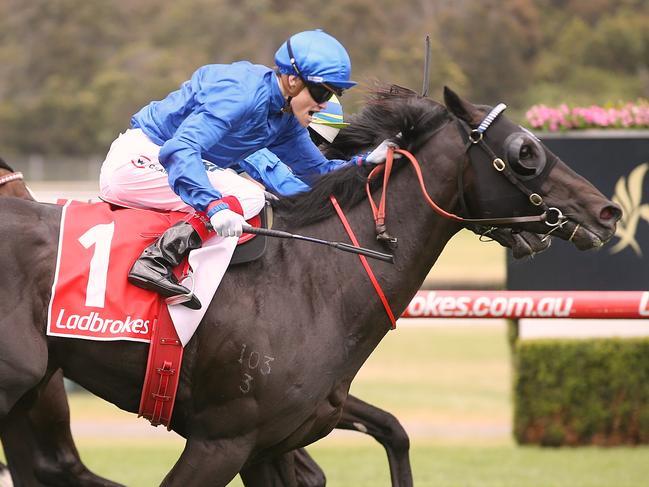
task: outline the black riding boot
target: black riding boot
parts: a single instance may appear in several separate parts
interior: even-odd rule
[[[127,280],[132,284],[145,289],[154,291],[166,298],[187,294],[192,294],[190,290],[180,284],[172,272],[183,260],[191,250],[200,248],[202,244],[201,237],[191,224],[182,221],[175,224],[168,229],[152,244],[146,248],[130,270]],[[201,309],[201,303],[193,293],[191,299],[181,303],[191,309]]]

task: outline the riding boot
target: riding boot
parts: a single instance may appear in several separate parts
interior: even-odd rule
[[[184,221],[180,221],[169,228],[152,244],[146,248],[132,267],[128,275],[128,281],[132,284],[145,289],[154,291],[166,298],[175,297],[181,295],[190,295],[191,299],[181,303],[191,309],[201,309],[201,304],[198,298],[187,288],[180,284],[173,273],[173,269],[179,265],[191,250],[201,248],[202,240],[198,232],[191,224]]]

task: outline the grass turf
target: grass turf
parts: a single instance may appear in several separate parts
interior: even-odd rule
[[[646,485],[649,472],[649,447],[604,449],[595,448],[561,449],[521,448],[511,444],[463,445],[441,444],[415,440],[411,454],[415,485],[419,487],[479,487],[640,487]],[[101,444],[95,441],[81,440],[80,445],[84,461],[94,471],[131,487],[145,487],[157,485],[175,461],[182,447],[179,442],[123,441]],[[308,449],[327,474],[329,487],[389,487],[390,483],[387,463],[382,448],[371,440],[326,440]],[[237,478],[230,485],[240,487],[242,482]]]
[[[396,414],[404,423],[413,439],[411,451],[412,464],[416,486],[589,487],[638,487],[646,485],[649,474],[649,448],[613,448],[545,449],[514,446],[509,434],[511,417],[509,355],[503,326],[481,326],[459,321],[426,328],[406,325],[389,334],[361,371],[351,390],[356,395]],[[74,433],[84,462],[97,473],[132,487],[156,486],[175,462],[183,447],[183,441],[175,435],[151,428],[147,423],[89,395],[73,393],[70,398]],[[386,457],[380,445],[358,433],[337,434],[313,445],[309,450],[327,474],[329,487],[390,486]],[[237,478],[231,485],[241,486]]]

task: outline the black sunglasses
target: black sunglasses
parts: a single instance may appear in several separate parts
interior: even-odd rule
[[[325,83],[317,83],[306,81],[297,65],[291,46],[290,37],[287,41],[287,49],[292,67],[296,73],[304,82],[308,90],[310,95],[315,102],[319,104],[329,101],[335,93],[339,98],[343,95],[344,90],[342,89],[333,87]]]
[[[319,104],[326,102],[330,100],[334,94],[341,98],[344,90],[335,88],[325,83],[313,83],[304,81],[310,95],[315,102]]]

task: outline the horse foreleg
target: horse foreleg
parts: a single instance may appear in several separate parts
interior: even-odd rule
[[[209,440],[203,439],[189,438],[179,459],[160,485],[164,487],[225,487],[242,469],[252,450],[253,444],[248,438],[238,438]]]
[[[326,484],[326,476],[320,467],[304,448],[294,450],[294,455],[295,474],[298,487],[324,487]]]
[[[22,437],[24,442],[28,435],[33,436],[33,469],[40,480],[47,485],[55,485],[85,487],[120,487],[121,485],[98,476],[89,470],[82,462],[73,440],[70,428],[70,413],[64,386],[62,370],[58,369],[53,375],[43,389],[39,397],[29,412],[29,421],[31,428],[18,426],[18,438]]]
[[[295,472],[294,452],[290,451],[278,457],[257,462],[243,469],[240,474],[245,487],[297,487]]]
[[[326,478],[324,473],[317,464],[304,449],[300,448],[284,454],[278,457],[253,464],[242,470],[241,477],[245,487],[326,487]]]
[[[370,435],[383,445],[387,453],[391,476],[392,487],[409,487],[413,485],[412,473],[409,458],[409,438],[405,430],[396,418],[391,414],[367,403],[353,396],[349,395],[346,400],[341,418],[336,428],[359,431]]]
[[[34,329],[29,329],[16,322],[7,324],[0,322],[0,335],[4,337],[0,341],[0,422],[4,419],[24,395],[35,388],[41,381],[46,374],[48,355],[44,337]],[[0,309],[0,316],[5,310]]]
[[[37,479],[34,466],[35,462],[34,456],[35,444],[35,439],[28,419],[27,410],[18,406],[10,413],[3,423],[0,432],[11,478],[15,480],[15,485],[23,487],[43,487],[46,485]]]

